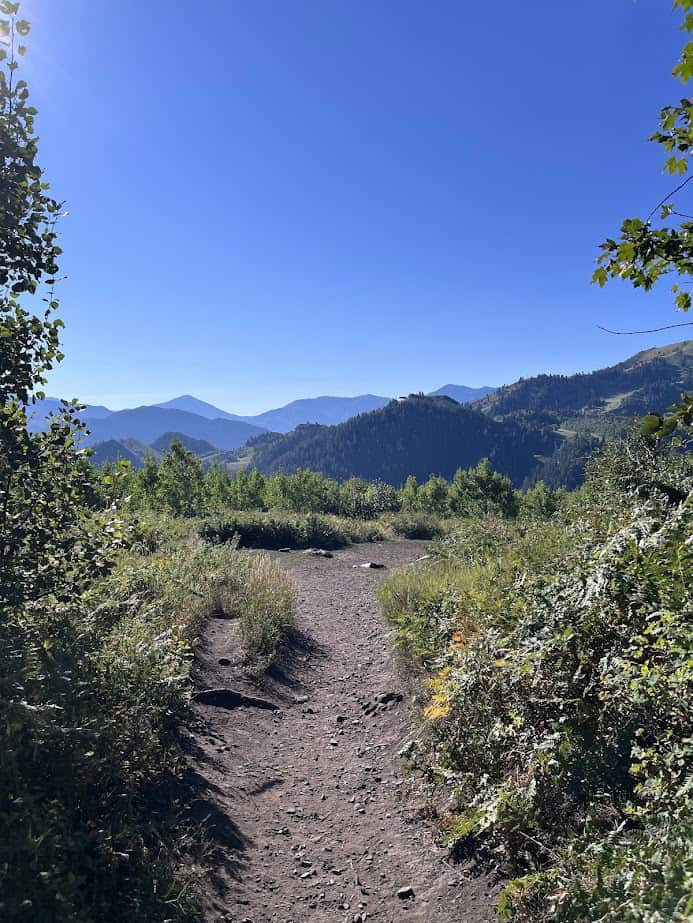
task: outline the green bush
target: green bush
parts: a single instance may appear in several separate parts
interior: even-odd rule
[[[611,448],[592,466],[586,487],[570,501],[560,520],[510,524],[494,518],[467,523],[439,547],[442,559],[389,578],[380,591],[384,611],[429,670],[430,768],[433,778],[444,780],[448,814],[443,823],[451,849],[499,868],[511,881],[500,898],[501,918],[540,921],[685,921],[693,911],[693,800],[690,793],[693,762],[689,707],[693,682],[690,654],[692,647],[693,510],[691,460],[653,458],[653,446],[636,440]]]
[[[403,511],[399,513],[392,513],[385,516],[382,521],[395,536],[410,539],[434,539],[444,534],[445,528],[442,520],[433,514],[419,511]]]
[[[9,622],[0,628],[2,648],[3,726],[0,754],[0,902],[3,920],[90,921],[118,916],[134,921],[185,919],[194,914],[194,901],[179,876],[182,849],[195,845],[175,807],[163,793],[174,784],[179,764],[173,729],[186,710],[191,652],[186,636],[154,606],[130,597],[133,581],[120,581],[125,594],[114,599],[115,578],[109,577],[77,601],[35,603],[21,621],[21,647]],[[152,803],[159,803],[156,826],[152,824]],[[109,603],[98,604],[103,592]]]
[[[270,550],[286,547],[297,549],[316,547],[335,549],[352,542],[373,541],[384,537],[384,532],[377,524],[341,519],[337,517],[312,514],[304,516],[267,513],[238,513],[204,522],[198,531],[206,541],[214,543],[227,542],[237,536],[240,547],[258,548]]]

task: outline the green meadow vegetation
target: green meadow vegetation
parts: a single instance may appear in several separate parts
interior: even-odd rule
[[[104,464],[99,471],[104,493],[121,506],[138,513],[196,520],[201,537],[210,542],[228,542],[236,537],[241,547],[306,549],[315,545],[330,550],[350,543],[378,541],[396,537],[430,539],[448,533],[455,521],[490,514],[510,519],[549,515],[562,504],[567,492],[549,490],[542,481],[528,491],[515,491],[510,480],[494,471],[486,460],[467,470],[459,468],[450,481],[434,475],[420,485],[413,476],[399,489],[386,483],[353,477],[341,482],[303,468],[288,476],[281,472],[266,477],[253,468],[231,475],[222,467],[204,468],[198,457],[174,440],[159,462],[150,456],[139,471],[126,461]]]

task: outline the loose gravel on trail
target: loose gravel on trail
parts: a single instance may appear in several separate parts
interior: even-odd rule
[[[416,719],[374,597],[381,576],[416,559],[426,549],[422,542],[400,542],[352,546],[327,558],[296,553],[277,555],[296,581],[300,635],[278,667],[258,681],[244,671],[233,620],[211,618],[198,652],[197,689],[232,691],[226,704],[217,696],[203,697],[194,705],[201,720],[191,740],[191,772],[197,779],[199,817],[208,817],[212,871],[205,882],[205,919],[238,923],[278,923],[439,921],[478,923],[495,920],[495,884],[450,862],[445,849],[436,846],[415,782],[404,773],[402,755]],[[385,565],[386,569],[357,567],[369,561]]]

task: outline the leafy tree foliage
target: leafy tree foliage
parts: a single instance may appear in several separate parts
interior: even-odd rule
[[[137,922],[184,918],[186,899],[173,890],[174,871],[169,859],[172,840],[163,811],[154,835],[148,802],[171,759],[164,741],[173,716],[184,700],[185,645],[170,631],[155,638],[137,621],[138,643],[132,643],[133,615],[123,623],[122,614],[92,604],[95,587],[106,579],[123,544],[124,530],[116,508],[101,501],[102,486],[78,445],[82,432],[71,405],[52,417],[45,432],[32,434],[27,427],[27,409],[41,395],[46,373],[61,359],[56,291],[59,252],[55,227],[62,208],[49,194],[38,161],[33,108],[18,70],[30,24],[20,17],[19,4],[0,0],[0,147],[0,918],[11,921],[70,923],[119,918]],[[115,496],[121,482],[111,478],[110,493]]]
[[[242,469],[232,478],[225,469],[214,466],[203,472],[198,459],[175,441],[159,465],[151,455],[138,473],[127,461],[102,467],[103,494],[109,500],[130,501],[134,508],[156,510],[179,516],[205,516],[233,511],[299,514],[327,514],[367,521],[400,511],[443,517],[466,517],[493,514],[511,518],[517,515],[524,501],[509,479],[493,470],[487,458],[471,469],[458,468],[450,482],[434,475],[420,485],[412,475],[400,490],[382,481],[351,477],[340,483],[308,469],[300,469],[289,475],[280,472],[266,477],[254,469]],[[558,506],[555,492],[543,484],[540,491],[546,494],[545,508],[553,512]],[[537,512],[541,506],[537,501],[535,508]]]
[[[685,206],[680,206],[678,197],[688,185],[693,176],[679,181],[676,186],[645,218],[633,217],[624,220],[618,238],[607,238],[601,245],[601,254],[592,280],[603,286],[609,279],[618,278],[629,281],[634,287],[649,291],[664,277],[674,275],[678,280],[671,286],[676,308],[687,313],[693,302],[688,286],[693,278],[693,220]],[[680,178],[688,174],[693,150],[693,102],[684,96],[677,104],[668,105],[661,109],[658,130],[650,137],[666,152],[665,169],[671,176]],[[666,437],[680,426],[690,432],[693,424],[693,395],[685,394],[676,410],[667,419],[653,415],[646,425],[646,430]],[[684,46],[673,73],[685,86],[693,75],[693,42],[689,41]],[[684,13],[681,30],[690,35],[693,31],[693,0],[675,0],[674,7]],[[688,326],[683,323],[669,326]]]
[[[203,479],[202,468],[198,458],[190,451],[184,448],[180,442],[175,440],[171,443],[170,450],[164,453],[158,469],[155,498],[157,505],[170,511],[175,515],[192,516],[201,506],[203,494]]]

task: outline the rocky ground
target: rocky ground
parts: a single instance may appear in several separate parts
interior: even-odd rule
[[[301,636],[286,654],[281,666],[259,682],[244,671],[232,620],[211,619],[199,653],[198,689],[231,688],[238,696],[202,696],[196,707],[201,720],[191,746],[191,769],[198,777],[198,814],[210,817],[210,853],[214,872],[206,883],[206,920],[239,923],[280,923],[434,921],[477,923],[494,920],[494,883],[449,862],[446,851],[435,846],[415,781],[402,771],[403,756],[414,722],[406,687],[397,669],[375,601],[377,583],[386,570],[355,567],[372,559],[390,569],[408,564],[424,552],[423,543],[405,542],[353,546],[326,558],[294,553],[280,556],[296,581]]]

